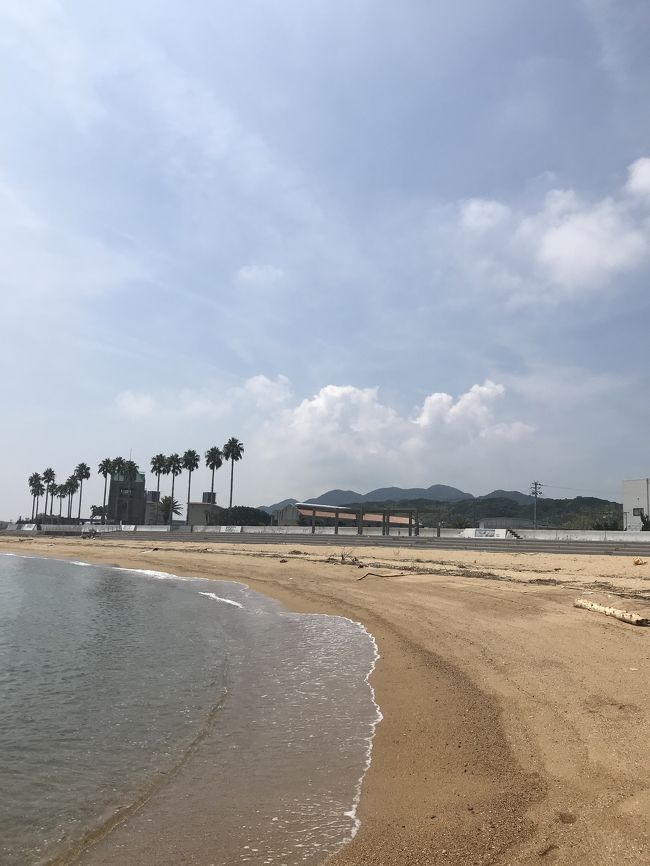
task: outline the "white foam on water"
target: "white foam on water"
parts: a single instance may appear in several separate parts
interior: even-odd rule
[[[358,808],[361,798],[363,781],[371,765],[374,736],[378,725],[384,718],[376,698],[375,691],[369,680],[374,672],[377,663],[381,657],[375,637],[369,632],[361,622],[353,620],[347,617],[339,617],[356,625],[369,637],[374,649],[372,665],[365,677],[365,681],[371,693],[371,699],[375,709],[375,720],[370,723],[371,731],[365,739],[367,745],[366,750],[366,758],[363,770],[356,787],[351,809],[343,814],[354,822],[350,837],[344,840],[343,844],[348,844],[356,835],[362,823],[357,814]]]
[[[238,608],[243,609],[243,605],[239,602],[221,597],[211,592],[199,592],[200,595],[210,598],[216,601],[231,605]]]
[[[107,566],[102,564],[98,564],[98,567],[105,567],[112,568],[118,571],[140,574],[153,578],[161,580],[189,581],[198,579],[191,577],[184,577],[174,574],[161,571],[145,569],[121,567],[119,566]]]

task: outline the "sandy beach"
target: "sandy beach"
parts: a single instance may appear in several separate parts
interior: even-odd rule
[[[302,547],[299,540],[271,546],[192,543],[13,538],[0,538],[0,551],[167,571],[178,575],[242,581],[297,611],[339,614],[361,621],[376,638],[381,655],[372,680],[384,718],[376,733],[371,768],[365,777],[359,813],[362,823],[358,836],[329,861],[337,866],[415,864],[647,864],[650,859],[650,783],[647,777],[647,744],[650,716],[650,629],[636,627],[572,606],[577,597],[650,615],[650,564],[635,565],[632,557],[463,552],[368,548]],[[111,833],[83,858],[84,863],[115,862]],[[118,862],[154,864],[155,860],[134,859],[122,848]]]

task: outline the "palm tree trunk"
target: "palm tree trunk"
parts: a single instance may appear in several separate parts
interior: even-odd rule
[[[59,497],[60,506],[59,511],[59,518],[63,517],[62,516],[62,509],[63,497]]]
[[[80,524],[81,522],[80,517],[81,513],[82,497],[83,484],[83,480],[80,480],[79,502],[78,513],[78,523]]]
[[[49,484],[46,488],[46,492],[44,509],[44,513],[47,517],[47,508],[49,492]]]
[[[211,504],[213,504],[214,500],[214,485],[215,469],[213,466],[212,470],[211,491]]]
[[[189,471],[188,476],[188,492],[187,497],[186,520],[186,525],[189,525],[189,512],[190,500],[191,478],[192,473],[193,472]]]
[[[232,507],[233,489],[233,483],[234,463],[234,459],[231,459],[231,475],[230,492],[229,511]]]
[[[36,500],[36,520],[38,520],[38,503],[40,498],[41,497],[37,495]]]
[[[32,523],[34,519],[35,507],[36,499],[35,494],[33,494],[32,501],[32,510],[31,517]]]
[[[53,492],[50,498],[50,517],[52,517],[53,513],[53,506],[54,494]]]
[[[174,493],[175,479],[175,475],[172,474],[172,479],[171,500],[170,507],[169,524],[171,530],[173,518],[174,502]]]
[[[104,477],[105,479],[103,499],[102,524],[104,525],[106,522],[106,505],[107,483],[107,473]]]

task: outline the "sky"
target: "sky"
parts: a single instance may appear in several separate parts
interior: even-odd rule
[[[62,482],[82,460],[94,469],[83,502],[101,505],[102,483],[95,470],[103,457],[130,456],[147,472],[153,454],[204,450],[236,436],[246,449],[235,469],[234,504],[265,505],[288,497],[307,498],[339,486],[364,492],[380,486],[446,483],[478,495],[500,488],[524,490],[539,479],[547,496],[593,495],[621,499],[621,480],[650,475],[648,357],[650,246],[650,7],[645,0],[412,0],[398,4],[381,0],[245,0],[185,0],[184,4],[144,0],[0,0],[0,281],[1,459],[0,518],[31,512],[27,476],[51,465]],[[217,503],[227,504],[228,468],[217,472]],[[210,488],[204,467],[192,478],[194,495]]]

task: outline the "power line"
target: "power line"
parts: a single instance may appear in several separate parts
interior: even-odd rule
[[[544,481],[544,486],[553,489],[567,490],[573,492],[583,492],[602,493],[606,493],[610,494],[615,492],[614,489],[610,489],[606,490],[602,489],[578,488],[575,488],[552,484]]]
[[[542,482],[536,480],[531,483],[531,494],[534,498],[534,529],[537,529],[537,503],[538,497],[542,495]]]

